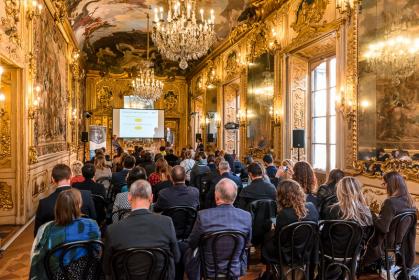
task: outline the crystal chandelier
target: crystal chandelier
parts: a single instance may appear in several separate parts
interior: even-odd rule
[[[403,17],[397,17],[385,33],[384,40],[378,41],[368,45],[368,49],[364,54],[368,64],[367,66],[376,73],[379,77],[391,79],[391,83],[395,86],[399,85],[401,80],[403,80],[411,76],[416,71],[416,57],[419,51],[419,37],[412,37],[408,30],[408,23],[403,21]]]
[[[141,101],[154,102],[160,98],[163,94],[163,86],[164,86],[163,82],[155,78],[154,74],[154,70],[151,63],[149,61],[149,14],[147,14],[147,62],[144,69],[140,69],[137,76],[132,80],[133,94],[134,97]]]
[[[162,7],[154,9],[154,25],[152,37],[155,44],[161,53],[166,59],[179,62],[179,67],[184,70],[188,67],[187,61],[195,60],[207,54],[208,50],[216,40],[216,35],[214,27],[214,23],[215,17],[212,9],[208,19],[204,19],[204,10],[200,8],[200,16],[197,20],[196,9],[196,0],[169,0],[169,7],[166,18],[164,19],[164,12]]]

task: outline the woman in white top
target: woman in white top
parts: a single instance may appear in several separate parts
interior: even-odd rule
[[[94,161],[96,172],[95,170],[95,174],[94,179],[97,180],[103,178],[111,178],[112,176],[112,172],[110,168],[106,165],[106,160],[104,155],[100,154],[96,156]],[[106,190],[109,186],[109,183],[103,182],[105,186]]]
[[[185,168],[186,176],[186,181],[189,182],[190,182],[190,174],[195,164],[195,160],[192,159],[192,154],[190,150],[188,150],[187,152],[186,150],[185,159],[180,163],[180,167],[181,166]]]

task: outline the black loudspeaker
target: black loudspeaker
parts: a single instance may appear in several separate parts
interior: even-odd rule
[[[89,139],[88,132],[84,132],[86,131],[82,132],[81,133],[81,141],[84,142],[89,142]]]
[[[208,134],[207,135],[207,141],[210,142],[214,142],[214,134],[210,133]]]
[[[196,141],[201,140],[202,140],[202,135],[199,133],[197,133],[196,136]]]
[[[304,148],[305,146],[305,130],[303,129],[294,129],[293,132],[293,148]]]

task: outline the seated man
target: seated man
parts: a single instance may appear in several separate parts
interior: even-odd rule
[[[239,200],[238,205],[240,209],[248,210],[250,203],[256,200],[263,199],[269,199],[276,200],[277,193],[275,187],[270,183],[264,181],[263,178],[262,169],[259,164],[254,162],[248,166],[248,171],[251,182],[247,187],[243,189],[239,196]]]
[[[179,261],[180,255],[174,227],[171,218],[161,215],[153,214],[149,209],[153,199],[152,190],[149,182],[142,180],[137,180],[131,185],[128,198],[132,211],[128,217],[115,224],[110,225],[107,229],[105,237],[105,245],[103,263],[103,269],[107,280],[111,278],[111,258],[117,251],[130,248],[159,248],[167,250],[170,256],[170,260],[167,279],[174,279],[174,263]],[[142,269],[141,264],[139,263],[137,268]]]
[[[154,212],[160,212],[166,209],[177,206],[187,206],[195,208],[198,208],[200,203],[199,200],[199,190],[193,187],[189,187],[185,184],[186,174],[185,169],[181,166],[178,165],[173,168],[171,172],[171,177],[173,182],[173,186],[169,188],[164,189],[159,192],[159,197],[154,207]]]
[[[57,164],[52,170],[52,180],[57,189],[47,197],[40,200],[35,217],[34,235],[35,237],[40,226],[47,222],[52,221],[55,219],[54,213],[55,203],[59,195],[62,191],[70,189],[70,185],[71,171],[70,167],[64,164]],[[92,219],[96,219],[96,214],[95,207],[93,201],[91,197],[91,191],[81,191],[82,199],[82,205],[81,212],[86,215]]]
[[[116,188],[120,190],[122,187],[122,186],[126,185],[126,178],[128,173],[135,165],[135,158],[132,156],[128,156],[124,159],[123,164],[123,169],[120,171],[112,174],[112,183]]]
[[[73,184],[73,187],[80,190],[86,190],[91,191],[92,194],[99,195],[105,198],[106,194],[106,192],[105,188],[103,184],[96,183],[93,179],[96,170],[94,165],[91,163],[86,163],[82,168],[82,174],[85,179],[85,181]]]
[[[216,178],[215,180],[211,182],[212,184],[207,194],[206,198],[206,202],[205,204],[207,208],[215,207],[216,206],[215,201],[215,185],[222,179],[226,178],[231,180],[237,185],[239,194],[243,187],[242,184],[241,179],[232,173],[228,162],[224,160],[220,162],[218,166],[219,172],[221,176]]]
[[[246,236],[246,244],[241,244],[245,246],[250,242],[252,233],[252,221],[250,213],[234,207],[233,204],[236,198],[237,192],[237,187],[231,179],[224,178],[215,186],[215,200],[218,207],[199,211],[194,227],[188,239],[188,248],[185,254],[185,270],[190,280],[200,279],[200,259],[199,254],[204,252],[194,252],[199,245],[200,240],[203,235],[210,232],[223,231],[230,230],[243,232]],[[239,262],[233,262],[231,270],[237,278],[245,274],[247,267],[247,254],[244,253]]]
[[[266,173],[271,180],[272,181],[273,177],[274,179],[277,172],[277,167],[274,165],[272,155],[268,154],[267,154],[263,157],[263,161],[265,165],[266,169]]]

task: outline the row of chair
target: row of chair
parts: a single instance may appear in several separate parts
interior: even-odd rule
[[[289,274],[293,280],[297,279],[298,272],[303,273],[307,279],[312,279],[317,262],[320,279],[328,279],[328,274],[338,269],[338,273],[343,273],[350,279],[356,279],[361,253],[364,233],[362,228],[357,222],[336,220],[337,221],[322,221],[318,223],[307,221],[297,222],[284,227],[280,230],[278,238],[278,262],[269,263],[273,269],[276,279],[289,279]],[[243,233],[235,231],[211,232],[202,237],[199,246],[200,252],[207,252],[200,254],[202,279],[236,279],[231,270],[231,265],[246,254],[246,237]],[[64,279],[74,279],[68,277],[76,272],[83,277],[77,279],[99,279],[103,244],[99,241],[84,241],[70,243],[58,246],[48,252],[44,263],[49,279],[52,279],[51,258],[58,258],[60,275],[65,275]],[[114,274],[113,279],[161,279],[167,279],[169,256],[163,248],[131,248],[116,253],[112,258],[112,272],[119,272]],[[394,218],[390,228],[395,230],[394,239],[385,241],[385,248],[387,279],[390,280],[390,265],[388,261],[388,254],[393,253],[402,259],[403,270],[406,271],[404,257],[400,250],[404,244],[407,233],[414,226],[416,219],[416,212],[406,212],[398,215]],[[76,249],[84,249],[87,256],[81,270],[71,271],[71,262],[65,263],[65,259],[74,254],[69,253]],[[140,263],[145,264],[140,271],[134,272],[132,265]],[[407,229],[401,232],[400,228]],[[404,274],[406,280],[408,276]]]

